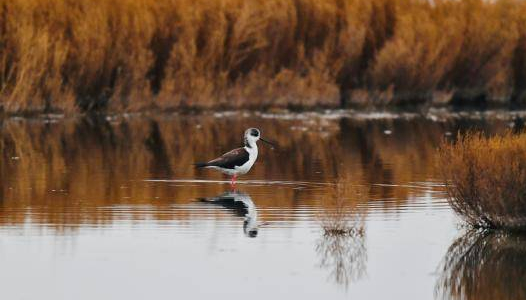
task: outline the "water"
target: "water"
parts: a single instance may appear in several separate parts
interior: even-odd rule
[[[0,175],[0,294],[5,299],[201,299],[209,298],[298,299],[520,299],[526,299],[525,241],[522,237],[473,233],[463,228],[448,206],[436,163],[436,147],[442,139],[454,138],[456,131],[477,128],[492,133],[501,132],[512,126],[513,114],[498,112],[477,113],[381,114],[368,114],[340,111],[331,113],[281,114],[220,113],[189,116],[174,115],[65,118],[52,116],[34,119],[8,119],[2,123]],[[260,145],[260,156],[251,172],[240,179],[235,191],[230,190],[228,178],[209,170],[195,170],[192,163],[212,158],[240,144],[243,130],[252,126],[261,128],[263,136],[279,144],[275,150]],[[323,224],[346,224],[361,230],[345,237],[325,235]]]

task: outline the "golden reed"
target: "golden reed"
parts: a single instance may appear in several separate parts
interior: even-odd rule
[[[486,137],[481,133],[468,133],[458,136],[458,141],[451,144],[445,142],[441,145],[440,154],[440,166],[445,180],[451,206],[462,218],[475,227],[497,229],[526,230],[526,133],[515,134],[509,131],[499,136]]]
[[[499,102],[522,102],[526,85],[526,2],[521,0],[435,0],[113,0],[0,0],[0,106],[5,113],[62,111],[67,112],[98,110],[121,111],[250,107],[301,107],[406,103],[418,103],[424,101],[447,102],[452,100],[489,99]]]

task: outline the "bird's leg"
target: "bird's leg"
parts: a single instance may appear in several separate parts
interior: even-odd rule
[[[234,174],[232,177],[231,182],[231,186],[234,187],[235,187],[236,183],[236,179],[237,175]]]

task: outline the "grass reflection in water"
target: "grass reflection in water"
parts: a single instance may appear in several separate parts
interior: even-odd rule
[[[367,270],[366,264],[367,260],[365,214],[366,216],[365,206],[361,205],[366,201],[369,190],[363,186],[353,185],[348,184],[349,180],[339,180],[334,185],[333,189],[323,199],[322,208],[318,216],[322,232],[321,236],[316,243],[316,250],[320,258],[319,266],[323,269],[329,270],[329,278],[339,285],[347,289],[352,282],[359,280],[366,274]]]
[[[449,248],[439,268],[441,274],[437,282],[435,289],[436,298],[440,299],[463,300],[475,299],[479,300],[492,299],[526,299],[526,235],[474,231],[470,231],[458,238]]]

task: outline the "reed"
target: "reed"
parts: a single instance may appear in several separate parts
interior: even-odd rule
[[[367,273],[367,265],[366,228],[365,219],[367,215],[367,210],[363,204],[367,202],[371,193],[371,189],[363,185],[354,184],[353,177],[348,174],[342,175],[333,184],[321,200],[320,210],[316,215],[321,228],[321,235],[316,244],[316,251],[320,257],[320,268],[330,271],[329,278],[337,284],[347,289],[351,283],[358,281]]]
[[[473,132],[458,136],[458,140],[453,143],[443,143],[440,152],[440,167],[446,180],[449,203],[456,212],[470,224],[476,227],[491,228],[503,228],[515,230],[526,230],[526,133],[516,134],[508,132],[499,136],[486,137],[482,134]]]
[[[328,194],[321,202],[323,209],[319,212],[317,217],[323,232],[323,235],[328,237],[333,236],[350,237],[363,236],[365,233],[365,220],[366,212],[364,208],[359,205],[367,201],[370,190],[363,186],[348,184],[353,181],[348,178],[341,178],[336,181],[334,185],[330,190]]]
[[[526,2],[519,0],[467,0],[463,1],[391,0],[216,0],[212,1],[198,0],[0,0],[0,106],[7,113],[54,111],[68,112],[98,110],[121,111],[256,107],[310,107],[327,106],[462,101],[479,99],[522,104],[525,98],[526,58]]]

